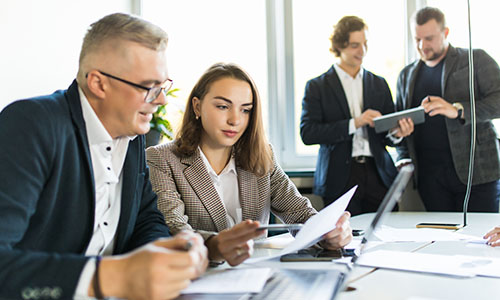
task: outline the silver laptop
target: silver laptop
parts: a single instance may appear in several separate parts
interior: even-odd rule
[[[395,205],[400,199],[413,173],[414,168],[413,165],[408,165],[402,168],[386,194],[373,219],[369,227],[365,229],[365,233],[357,251],[358,256],[353,256],[351,263],[347,264],[347,271],[332,270],[284,269],[277,269],[268,281],[262,292],[258,294],[250,295],[242,299],[284,299],[288,300],[301,299],[329,300],[335,299],[337,295],[347,287],[347,279],[356,265],[357,259],[363,254],[367,243],[373,238],[374,232],[383,222],[386,216],[391,212]]]

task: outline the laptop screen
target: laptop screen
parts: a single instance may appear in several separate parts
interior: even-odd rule
[[[413,174],[414,166],[410,164],[403,167],[399,172],[393,183],[390,188],[386,194],[375,215],[369,227],[365,230],[365,234],[361,243],[359,247],[359,255],[362,254],[367,243],[373,236],[376,229],[383,223],[383,219],[387,216],[388,212],[392,211],[395,205],[401,197],[405,189],[408,182]],[[354,264],[357,259],[355,255],[352,261]]]

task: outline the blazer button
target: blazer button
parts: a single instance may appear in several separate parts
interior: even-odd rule
[[[51,291],[50,295],[52,299],[59,299],[61,297],[62,293],[62,289],[59,287],[54,287]]]
[[[346,165],[349,164],[349,160],[347,160],[345,161]]]
[[[31,288],[27,287],[25,288],[21,291],[21,295],[23,299],[32,299],[32,293],[33,293]]]

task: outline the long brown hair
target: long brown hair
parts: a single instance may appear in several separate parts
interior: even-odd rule
[[[235,157],[236,164],[240,167],[253,173],[259,176],[263,176],[271,170],[273,162],[271,150],[265,135],[262,118],[260,97],[256,85],[248,74],[240,67],[234,64],[228,63],[218,63],[211,66],[201,77],[193,88],[188,99],[182,122],[181,127],[177,134],[175,143],[177,153],[182,156],[191,156],[195,152],[201,141],[201,135],[203,130],[201,120],[197,120],[195,114],[192,101],[195,96],[202,101],[213,83],[220,79],[229,77],[247,82],[251,88],[253,100],[253,107],[251,111],[248,125],[240,139],[233,145],[232,152]]]

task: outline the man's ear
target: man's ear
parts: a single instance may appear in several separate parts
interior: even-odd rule
[[[201,100],[199,98],[195,97],[193,97],[192,100],[192,104],[194,112],[197,118],[201,116]]]
[[[446,39],[449,33],[449,27],[445,27],[444,30],[444,35]]]
[[[89,91],[93,94],[98,98],[105,98],[106,93],[106,89],[107,87],[105,83],[105,79],[103,75],[98,72],[99,71],[94,70],[94,71],[89,72],[86,77],[86,80]]]

